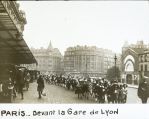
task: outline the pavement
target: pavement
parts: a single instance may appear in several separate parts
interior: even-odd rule
[[[128,84],[129,89],[130,88],[133,88],[138,89],[138,86],[136,85],[130,85]]]
[[[26,103],[33,104],[41,104],[39,103],[46,104],[48,103],[53,104],[87,104],[98,104],[96,103],[94,98],[90,97],[89,100],[85,99],[78,99],[77,95],[71,89],[71,91],[64,88],[65,87],[58,86],[47,84],[45,84],[45,88],[44,92],[46,93],[46,96],[43,96],[40,100],[38,97],[37,87],[37,83],[35,82],[31,83],[30,82],[30,87],[28,91],[24,91],[24,98],[22,101],[19,93],[16,98],[13,101],[13,103],[17,103],[26,104]],[[132,87],[128,87],[127,104],[140,104],[141,102],[137,95],[137,88]]]
[[[78,99],[76,94],[72,91],[66,89],[62,87],[53,85],[45,84],[45,88],[44,92],[46,92],[46,96],[42,96],[42,97],[40,100],[38,97],[37,87],[37,83],[35,82],[30,84],[30,87],[28,91],[24,91],[24,99],[22,100],[21,101],[21,97],[18,93],[17,98],[14,99],[13,103],[32,103],[30,104],[35,103],[52,103],[56,104],[67,103],[77,103],[75,104],[82,103],[95,103],[94,99],[86,100],[88,99]]]

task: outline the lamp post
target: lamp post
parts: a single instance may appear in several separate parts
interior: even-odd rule
[[[88,66],[87,62],[88,64],[87,59],[87,54],[86,57],[86,65],[85,63],[86,67],[86,73],[85,77],[87,77],[87,72],[88,74],[87,68],[88,68],[87,64]]]
[[[116,77],[116,64],[117,58],[116,53],[114,58],[115,62],[115,79]]]

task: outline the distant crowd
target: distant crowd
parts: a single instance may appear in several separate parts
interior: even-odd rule
[[[43,98],[41,97],[47,95],[43,93],[45,86],[45,82],[49,85],[53,85],[60,86],[68,90],[70,90],[74,92],[78,98],[79,99],[88,99],[86,100],[93,99],[99,103],[126,103],[127,101],[127,96],[128,92],[127,87],[129,86],[125,83],[121,83],[116,80],[112,80],[110,81],[104,78],[86,77],[78,75],[77,76],[69,74],[67,75],[59,75],[55,74],[47,75],[27,70],[25,67],[12,67],[11,70],[5,71],[5,70],[1,73],[7,72],[9,77],[9,80],[5,80],[0,82],[0,95],[4,100],[8,97],[14,96],[14,99],[17,95],[17,93],[21,94],[21,99],[24,99],[24,88],[28,91],[30,82],[33,82],[33,79],[37,79],[37,85],[38,83],[37,89],[38,95],[39,93],[39,98]],[[147,103],[147,102],[149,95],[149,86],[148,82],[147,82],[149,78],[147,77],[148,78],[143,78],[139,85],[137,92],[138,97],[141,99],[142,103]],[[37,78],[32,78],[35,77]]]
[[[40,81],[37,80],[38,86],[37,89],[39,93],[39,98],[41,98],[42,92],[42,91],[44,88],[44,82],[40,80],[44,79],[47,84],[60,86],[65,88],[68,90],[73,90],[76,95],[77,95],[78,99],[94,99],[96,102],[101,103],[126,103],[127,101],[127,84],[122,83],[118,83],[118,81],[116,80],[111,81],[111,82],[103,78],[86,78],[82,76],[63,75],[59,75],[55,74],[56,75],[51,74],[53,75],[40,75],[39,77]],[[40,85],[41,83],[41,86],[38,85]],[[43,88],[40,88],[41,87]],[[39,90],[40,89],[42,90]]]

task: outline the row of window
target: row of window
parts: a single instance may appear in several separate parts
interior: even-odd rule
[[[149,55],[145,54],[146,55],[141,55],[139,59],[141,63],[142,62],[146,62],[149,61]]]
[[[70,60],[74,61],[78,60],[79,62],[80,60],[87,61],[85,60],[90,61],[96,61],[100,60],[103,61],[101,60],[113,62],[114,60],[115,59],[110,59],[106,60],[108,59],[104,60],[103,57],[97,56],[69,56],[68,58],[68,56],[64,58],[64,61],[70,61]]]
[[[140,67],[140,71],[148,71],[148,65],[146,63],[145,65],[141,64]]]

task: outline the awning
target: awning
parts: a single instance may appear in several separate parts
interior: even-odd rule
[[[3,4],[1,0],[0,2],[0,63],[5,63],[22,64],[28,64],[37,63],[37,62],[29,48],[26,43],[24,39],[23,38],[22,34],[20,32],[19,28],[16,23],[18,23],[13,21],[15,20],[11,18],[12,14],[10,16],[10,14]]]

